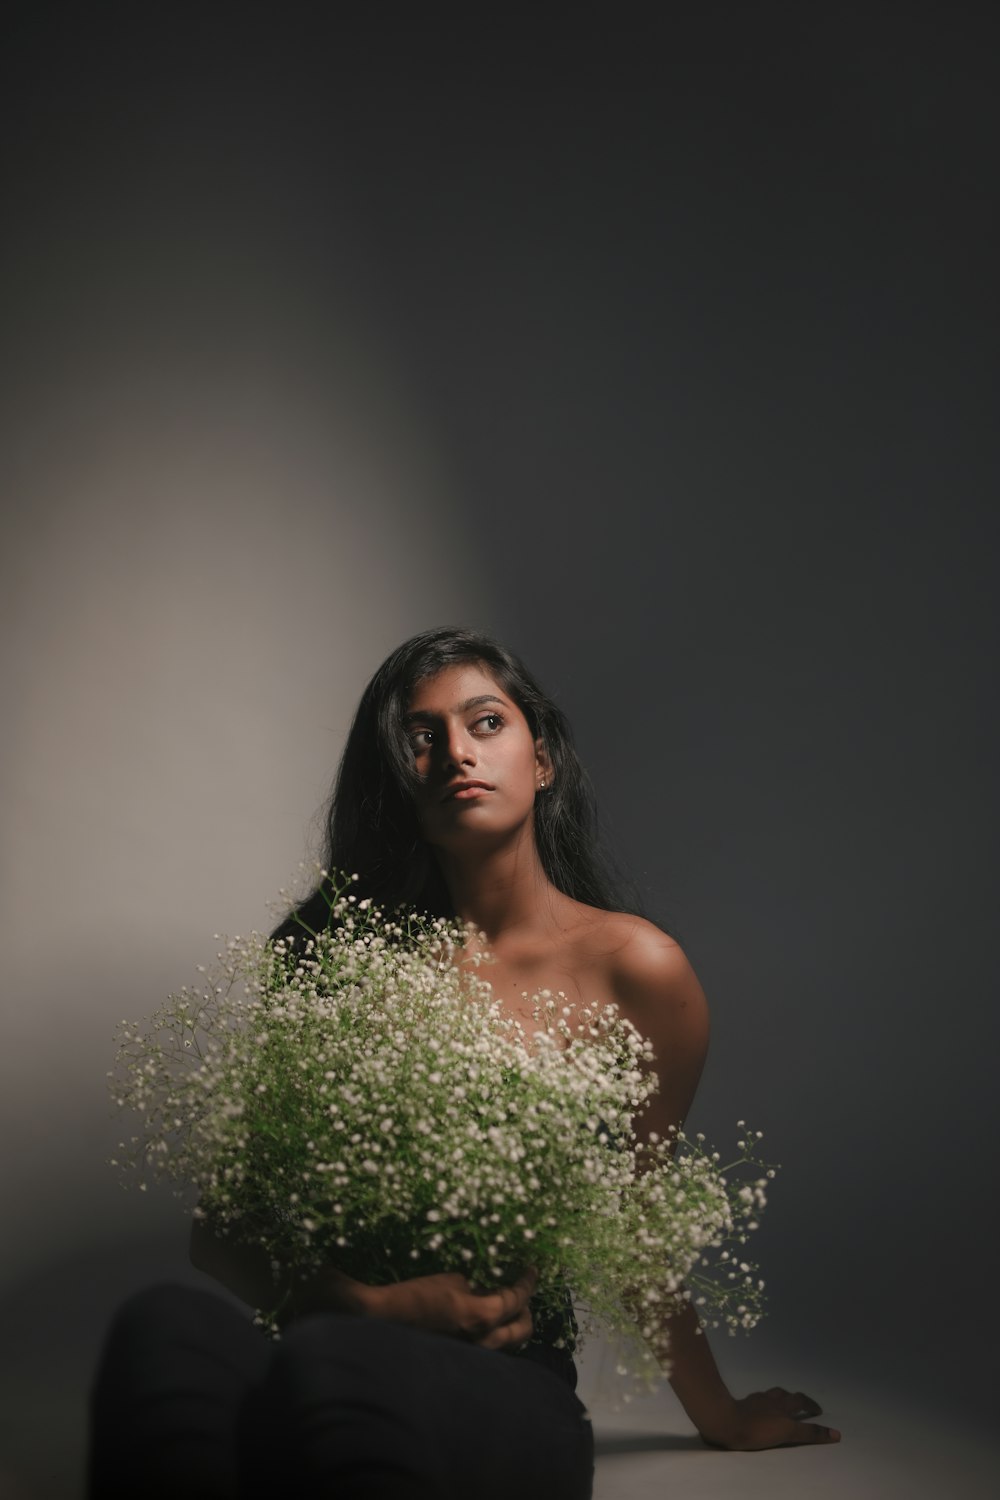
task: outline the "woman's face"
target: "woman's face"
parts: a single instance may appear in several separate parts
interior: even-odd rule
[[[541,741],[533,739],[526,717],[483,666],[470,662],[446,668],[416,684],[404,722],[421,783],[416,799],[419,819],[427,842],[439,848],[459,850],[485,838],[497,839],[515,833],[533,817],[534,800],[542,780],[551,781],[551,767]]]

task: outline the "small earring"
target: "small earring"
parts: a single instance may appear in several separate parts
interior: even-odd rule
[[[546,782],[544,779],[539,782],[539,790],[544,790],[546,787]]]

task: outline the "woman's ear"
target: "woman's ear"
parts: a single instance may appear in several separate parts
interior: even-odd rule
[[[552,763],[543,739],[539,738],[535,741],[536,761],[536,778],[538,783],[544,785],[546,789],[552,786],[554,774]]]

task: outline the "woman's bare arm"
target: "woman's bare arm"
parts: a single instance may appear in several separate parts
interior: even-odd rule
[[[283,1302],[283,1320],[317,1309],[360,1314],[366,1312],[365,1293],[370,1290],[332,1267],[314,1282],[294,1286],[274,1279],[268,1254],[258,1246],[246,1245],[230,1237],[218,1234],[209,1218],[199,1217],[193,1221],[189,1244],[190,1259],[195,1266],[221,1283],[251,1307],[268,1308]]]
[[[612,984],[624,1014],[653,1045],[660,1089],[640,1122],[646,1136],[653,1132],[664,1138],[682,1126],[694,1098],[707,1053],[709,1037],[708,1006],[701,986],[680,945],[647,922],[640,922],[616,957]],[[670,1383],[687,1414],[707,1442],[726,1448],[747,1449],[839,1440],[839,1432],[801,1419],[818,1415],[821,1409],[812,1398],[777,1387],[737,1399],[728,1390],[694,1309],[690,1304],[666,1321],[672,1360]]]

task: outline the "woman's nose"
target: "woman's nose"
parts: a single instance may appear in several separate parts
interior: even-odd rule
[[[445,748],[446,760],[449,765],[457,766],[474,764],[476,759],[473,740],[463,725],[454,727],[449,731]]]

